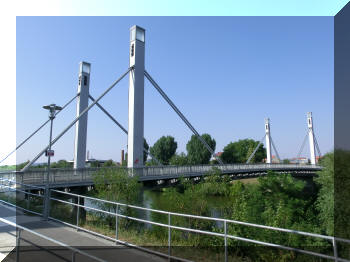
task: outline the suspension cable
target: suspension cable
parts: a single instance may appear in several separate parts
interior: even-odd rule
[[[297,162],[298,160],[299,159],[302,152],[304,148],[308,137],[309,131],[306,133],[306,135],[304,139],[301,147],[297,155]]]
[[[96,103],[96,107],[97,106],[118,126],[124,133],[128,134],[128,132],[114,117],[108,113],[108,112],[103,106],[98,103]],[[95,100],[90,94],[89,97],[94,103],[95,101]]]
[[[133,69],[133,67],[129,67],[127,71],[120,77],[108,88],[90,105],[81,112],[79,116],[78,116],[51,142],[51,146],[55,144],[74,124],[84,115],[100,100],[117,84]],[[20,171],[26,171],[37,159],[41,157],[50,146],[50,144],[49,144],[32,160]]]
[[[188,127],[197,137],[207,149],[211,154],[211,155],[215,157],[217,161],[221,164],[224,164],[222,160],[219,157],[215,156],[215,152],[213,150],[207,143],[200,135],[187,119],[185,117],[181,112],[170,99],[160,87],[153,79],[148,73],[145,69],[144,73],[146,77],[155,88],[166,101],[173,109],[184,122]]]
[[[126,135],[128,135],[128,131],[111,115],[109,113],[103,106],[98,103],[96,103],[97,106],[119,127]],[[151,157],[158,165],[162,166],[161,162],[150,153],[151,152],[145,149],[147,148],[143,148],[143,151],[151,156]],[[89,97],[94,103],[95,99],[90,95],[89,96]]]
[[[1,164],[4,161],[11,155],[16,151],[32,137],[48,123],[50,122],[50,119],[48,119],[37,129],[29,136],[23,141],[12,151],[4,158],[0,161]],[[79,94],[79,93],[77,94],[63,106],[61,110],[56,112],[55,115],[55,117],[69,105]]]
[[[277,157],[280,162],[281,160],[281,159],[279,155],[275,145],[273,141],[272,137],[270,137],[271,139],[272,145],[276,154]]]
[[[316,147],[317,150],[320,158],[322,156],[321,153],[317,140],[315,134],[314,136],[314,140]]]
[[[246,162],[247,165],[253,157],[260,146],[263,142],[264,138],[265,140],[266,135],[267,134],[265,134],[256,147],[253,152],[249,157],[247,161]]]

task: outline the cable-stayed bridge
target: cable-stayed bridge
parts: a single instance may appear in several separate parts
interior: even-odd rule
[[[66,103],[62,108],[53,104],[46,107],[50,110],[50,118],[41,125],[22,142],[9,154],[1,162],[32,138],[41,129],[51,122],[50,143],[37,154],[21,171],[7,172],[0,173],[0,188],[3,193],[14,192],[25,195],[25,202],[29,208],[33,197],[41,198],[43,203],[40,213],[21,207],[27,212],[31,212],[46,219],[54,220],[90,233],[94,233],[81,227],[79,214],[79,210],[88,209],[101,213],[115,216],[115,238],[108,237],[117,243],[128,244],[118,238],[118,219],[123,218],[164,227],[168,229],[168,250],[167,259],[172,257],[171,250],[172,244],[171,229],[204,234],[220,237],[225,241],[225,261],[227,261],[228,250],[227,239],[234,239],[251,243],[293,251],[335,261],[350,261],[338,258],[336,241],[350,243],[348,240],[316,234],[237,221],[173,213],[160,210],[156,210],[103,200],[59,190],[61,188],[82,187],[94,185],[93,177],[98,168],[85,168],[86,157],[87,123],[88,112],[92,107],[96,106],[110,118],[128,137],[128,163],[126,168],[130,175],[138,176],[140,182],[175,183],[181,177],[187,178],[200,179],[208,172],[215,168],[234,179],[264,175],[270,170],[282,173],[290,173],[296,176],[312,176],[322,168],[317,165],[316,153],[321,156],[320,149],[314,133],[312,115],[309,111],[307,115],[307,133],[297,156],[299,157],[309,137],[310,155],[310,164],[292,164],[272,163],[272,151],[275,151],[276,156],[280,160],[276,145],[271,136],[270,120],[265,118],[265,134],[247,160],[245,164],[234,164],[224,163],[185,116],[146,70],[144,62],[145,54],[145,30],[137,26],[131,27],[129,67],[119,78],[98,97],[94,98],[89,91],[90,85],[91,65],[86,62],[80,62],[79,79],[77,94]],[[148,80],[191,131],[201,141],[210,154],[218,160],[218,165],[164,166],[154,156],[150,155],[158,165],[150,167],[143,166],[143,152],[150,154],[144,147],[144,78]],[[229,223],[237,224],[305,236],[311,236],[331,241],[334,249],[334,255],[318,253],[302,249],[251,239],[229,234],[226,230]],[[128,128],[123,127],[102,105],[101,101],[126,75],[129,75],[129,119]],[[68,132],[75,125],[74,169],[50,169],[50,158],[53,154],[52,146]],[[194,218],[224,223],[224,233],[205,231],[198,229],[175,226],[171,223],[171,218],[176,216]],[[71,103],[76,100],[77,104],[76,116],[68,126],[52,139],[52,127],[54,118]],[[168,215],[168,223],[164,224],[152,221],[124,215],[118,211],[119,206],[127,206],[136,210],[148,210]],[[70,224],[50,216],[50,202],[54,201],[69,205],[76,210],[76,225]],[[109,212],[84,205],[84,201],[91,200],[111,204],[117,207],[115,213]],[[267,156],[266,163],[250,164],[259,147],[265,142]],[[48,158],[48,168],[44,170],[30,168],[44,153]],[[76,198],[75,202],[57,198],[57,194]],[[14,205],[8,200],[0,200],[0,202],[9,205]],[[12,226],[18,226],[11,222],[2,220]],[[19,227],[20,230],[29,230],[24,227]],[[95,233],[101,238],[101,234]]]
[[[85,163],[86,157],[87,132],[88,128],[87,124],[88,112],[92,107],[96,106],[128,136],[128,161],[127,166],[131,175],[138,175],[141,181],[171,179],[175,179],[181,176],[190,177],[198,177],[209,171],[213,166],[203,166],[199,165],[187,166],[163,166],[144,146],[144,82],[146,78],[175,112],[191,131],[218,162],[217,168],[225,174],[229,174],[235,177],[264,174],[269,170],[274,170],[280,172],[286,172],[312,174],[321,169],[316,163],[316,152],[322,156],[314,133],[312,115],[310,111],[307,115],[307,133],[299,152],[298,158],[306,143],[308,137],[309,139],[311,165],[283,164],[272,164],[272,150],[274,150],[279,161],[280,159],[275,143],[272,139],[269,118],[265,119],[265,134],[247,160],[246,165],[224,163],[222,159],[216,155],[214,151],[190,122],[152,77],[145,69],[145,29],[133,25],[130,36],[130,45],[129,68],[109,87],[96,99],[90,94],[90,86],[91,64],[86,62],[81,62],[79,68],[79,78],[77,94],[66,103],[62,108],[53,104],[43,107],[50,111],[49,119],[42,124],[12,151],[0,163],[17,150],[34,136],[42,128],[51,122],[50,143],[38,153],[21,171],[16,173],[18,177],[28,177],[28,182],[38,176],[43,182],[45,178],[42,174],[47,173],[46,178],[47,182],[51,183],[64,178],[67,183],[81,177],[91,181],[91,176],[82,174],[90,174],[95,169],[86,169]],[[129,75],[129,118],[128,129],[122,126],[100,103],[101,99],[105,96],[127,75]],[[50,169],[50,160],[53,153],[52,146],[73,127],[75,125],[74,169],[62,171]],[[76,100],[77,106],[76,116],[70,124],[52,140],[52,128],[54,118],[70,104]],[[253,165],[249,164],[264,140],[267,154],[266,163]],[[44,154],[48,157],[48,168],[44,171],[30,171],[30,167]],[[153,167],[143,167],[143,155],[146,151],[159,166]]]

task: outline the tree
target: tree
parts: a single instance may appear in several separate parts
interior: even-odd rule
[[[108,160],[104,163],[103,163],[102,167],[111,167],[116,166],[116,165],[111,158],[110,160]]]
[[[319,191],[318,198],[316,204],[318,209],[320,213],[319,218],[320,216],[320,221],[323,229],[327,235],[334,235],[334,175],[334,153],[327,153],[322,159],[320,163],[324,168],[318,172],[318,176],[315,179],[316,183],[321,186]]]
[[[188,160],[190,164],[208,164],[211,157],[211,154],[205,146],[199,139],[196,135],[192,135],[191,138],[187,144],[186,147],[188,154]],[[215,151],[216,145],[216,141],[208,134],[204,134],[200,136],[203,138],[213,151]]]
[[[168,165],[170,160],[174,155],[176,151],[177,147],[177,143],[174,138],[175,137],[169,136],[162,136],[161,138],[157,140],[155,144],[150,149],[151,154],[156,158],[164,165]]]
[[[179,154],[175,154],[170,160],[170,164],[173,165],[179,166],[183,166],[188,164],[188,159],[186,155],[183,152]]]
[[[97,172],[93,174],[93,179],[95,187],[96,197],[102,199],[112,201],[121,202],[127,204],[136,204],[138,198],[140,193],[141,186],[138,182],[138,177],[136,176],[133,177],[129,176],[128,171],[124,169],[118,168],[100,168]],[[116,212],[116,205],[107,203],[96,202],[97,205],[106,210]],[[135,211],[129,207],[120,208],[120,212],[127,216],[134,216],[136,215]],[[104,216],[104,217],[111,228],[115,226],[115,218],[111,216]],[[127,227],[129,226],[134,222],[131,220],[120,220],[121,226]]]
[[[223,153],[221,157],[224,162],[227,163],[245,163],[253,152],[259,142],[252,139],[243,139],[245,140],[240,140],[236,142],[232,142],[230,143],[224,148]],[[262,144],[261,144],[253,157],[250,162],[253,163],[262,162],[263,159],[266,158],[266,150]]]
[[[29,162],[29,160],[25,161],[27,162],[21,163],[16,165],[16,170],[19,171],[23,168],[25,167],[23,166],[26,166]]]
[[[290,164],[290,160],[288,159],[283,159],[282,163],[283,161],[283,164]]]
[[[60,160],[51,164],[51,168],[71,168],[73,167],[73,163],[70,163],[65,160]]]

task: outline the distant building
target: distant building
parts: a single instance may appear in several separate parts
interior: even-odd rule
[[[90,159],[86,159],[85,162],[85,164],[86,162],[85,167],[100,166],[101,166],[107,161],[109,160],[99,160],[91,158]],[[66,162],[73,163],[74,163],[74,160],[71,160],[69,161]]]
[[[300,158],[295,158],[289,159],[290,161],[290,163],[295,164],[307,164],[311,161],[306,157],[298,157]]]
[[[222,156],[223,152],[218,152],[216,153],[211,157],[210,161],[216,160],[216,158],[218,158]]]
[[[274,155],[272,155],[272,157],[271,162],[274,163],[280,163],[280,160]],[[267,159],[265,159],[267,158],[263,159],[263,162],[266,163]]]

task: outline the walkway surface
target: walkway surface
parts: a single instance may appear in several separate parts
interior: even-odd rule
[[[164,258],[121,245],[118,245],[111,241],[106,240],[92,235],[52,221],[43,221],[40,217],[25,215],[20,211],[2,204],[0,204],[0,217],[9,220],[22,226],[81,250],[85,252],[107,261],[167,261]],[[24,237],[20,244],[20,261],[47,261],[51,262],[62,261],[72,261],[72,251],[27,232],[22,232],[20,237]],[[15,252],[9,253],[15,248],[16,231],[14,227],[0,223],[0,261],[15,261],[16,257]],[[76,254],[76,262],[84,261],[88,262],[93,260],[80,254]]]

